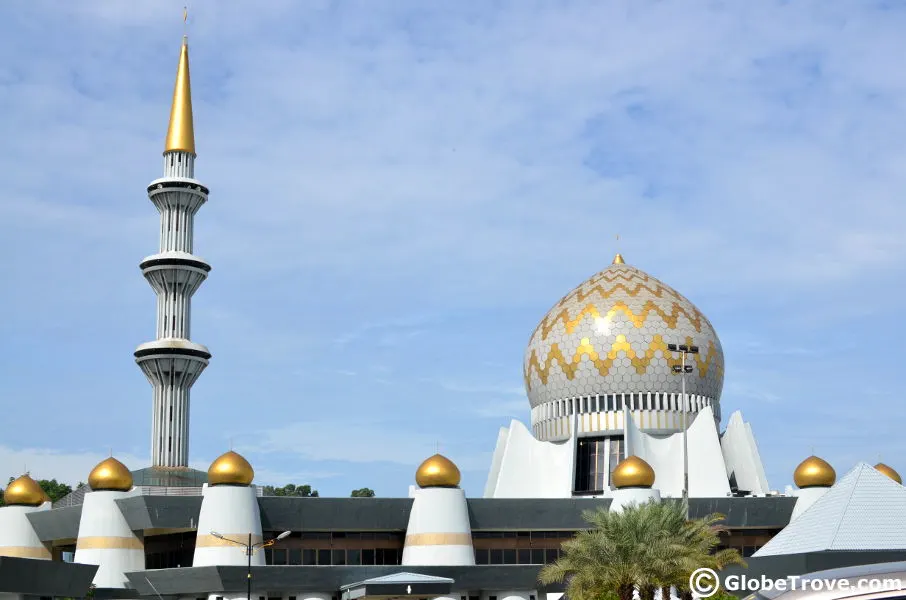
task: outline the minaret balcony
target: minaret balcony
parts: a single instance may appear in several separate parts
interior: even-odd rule
[[[206,278],[211,269],[210,265],[200,258],[185,252],[176,251],[157,254],[147,257],[139,264],[144,276],[155,291],[159,294],[180,294],[190,298]]]

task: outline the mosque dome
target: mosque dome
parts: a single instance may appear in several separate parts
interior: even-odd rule
[[[241,455],[231,450],[218,457],[211,465],[208,470],[208,481],[209,485],[226,485],[247,486],[251,484],[254,478],[254,470],[248,461]]]
[[[457,466],[450,460],[440,454],[436,454],[423,462],[418,468],[416,474],[416,482],[418,486],[423,488],[430,487],[454,487],[458,486],[461,480],[461,473]]]
[[[132,489],[133,485],[133,479],[131,473],[125,465],[113,457],[109,457],[98,464],[90,473],[88,479],[88,483],[92,491],[128,491]]]
[[[17,505],[22,506],[38,506],[48,501],[49,498],[40,485],[27,474],[25,474],[9,483],[3,494],[3,499],[6,505],[13,506]]]
[[[619,489],[626,488],[651,488],[655,480],[655,473],[652,467],[644,460],[636,456],[629,456],[618,464],[615,468],[612,474],[612,481],[615,487]]]
[[[672,288],[641,270],[626,263],[619,253],[612,264],[583,283],[563,297],[544,317],[531,336],[524,358],[524,379],[535,422],[538,407],[572,398],[616,394],[639,394],[643,393],[680,394],[682,378],[672,374],[672,366],[680,364],[680,355],[668,350],[668,343],[697,345],[700,353],[688,356],[687,361],[694,371],[686,377],[686,393],[708,399],[701,404],[710,404],[719,419],[719,400],[723,383],[724,359],[720,341],[710,322],[692,303]]]
[[[902,484],[902,478],[896,470],[889,466],[883,463],[879,463],[874,466],[875,469],[900,484]]]
[[[832,487],[836,480],[836,473],[832,466],[821,458],[813,455],[807,458],[798,465],[794,472],[794,482],[799,488],[820,487]]]

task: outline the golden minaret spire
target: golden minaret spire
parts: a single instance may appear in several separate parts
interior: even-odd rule
[[[195,154],[195,147],[188,52],[187,36],[184,35],[180,55],[174,91],[168,131],[165,146],[165,152],[180,151]]]

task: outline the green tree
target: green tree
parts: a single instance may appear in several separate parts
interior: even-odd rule
[[[364,488],[356,489],[351,492],[351,497],[375,497],[375,492],[371,489],[366,487]]]
[[[688,576],[697,568],[704,566],[722,567],[741,560],[735,551],[713,552],[719,544],[720,528],[715,525],[724,518],[717,514],[687,522],[685,506],[672,502],[651,502],[637,506],[627,506],[622,513],[612,513],[605,509],[586,511],[583,516],[591,527],[562,544],[563,554],[559,560],[542,568],[539,578],[542,583],[566,582],[567,596],[574,600],[600,600],[613,594],[621,600],[631,600],[636,589],[642,600],[652,600],[658,587],[674,586],[682,592],[688,585]]]
[[[282,487],[266,486],[265,485],[263,491],[264,495],[287,497],[319,497],[319,492],[307,484],[299,486],[292,484],[288,484]]]
[[[51,499],[51,501],[55,502],[74,491],[70,485],[61,483],[55,479],[49,480],[42,480],[44,479],[36,481],[39,485]]]

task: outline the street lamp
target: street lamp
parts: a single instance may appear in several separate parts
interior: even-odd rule
[[[680,374],[682,378],[681,388],[682,392],[682,406],[683,454],[683,500],[688,519],[689,510],[688,505],[689,484],[688,479],[688,456],[687,433],[687,420],[688,404],[686,390],[686,374],[693,372],[693,367],[686,364],[688,354],[698,354],[699,350],[698,346],[687,344],[668,344],[668,350],[672,352],[679,352],[681,355],[681,364],[672,366],[672,372],[675,374]]]
[[[210,534],[215,537],[245,548],[248,559],[247,582],[247,600],[251,600],[251,560],[254,552],[258,549],[270,546],[283,539],[291,535],[291,531],[285,531],[273,539],[256,543],[252,543],[252,534],[250,533],[248,539],[248,543],[238,541],[227,537],[215,531],[211,531]]]

